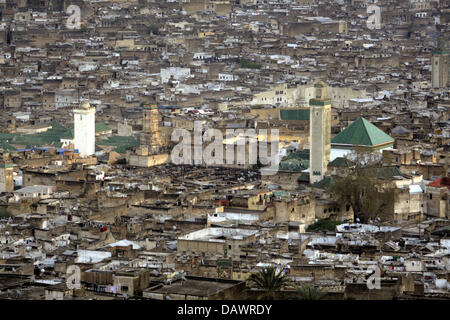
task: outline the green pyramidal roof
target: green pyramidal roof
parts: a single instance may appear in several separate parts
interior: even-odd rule
[[[394,139],[379,129],[374,125],[362,117],[361,117],[355,121],[347,128],[341,132],[332,139],[331,143],[336,144],[358,145],[363,146],[376,146],[381,144],[392,143],[394,142]]]

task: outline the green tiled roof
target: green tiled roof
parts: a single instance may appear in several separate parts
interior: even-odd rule
[[[309,149],[303,149],[305,150],[300,150],[293,152],[286,156],[283,160],[298,159],[309,160],[310,154]]]
[[[332,103],[330,99],[310,99],[309,104],[313,106],[322,106],[331,105],[331,103]]]
[[[364,146],[374,146],[389,143],[393,143],[394,139],[388,135],[371,123],[365,119],[361,117],[355,121],[347,128],[334,137],[330,143],[337,144],[357,145]]]
[[[98,133],[111,130],[111,129],[106,123],[102,122],[96,122],[95,125],[95,132]],[[61,138],[68,139],[74,139],[74,128],[72,128],[67,130],[64,135],[61,136]]]
[[[309,121],[310,117],[310,110],[308,109],[291,109],[293,110],[285,109],[281,109],[280,112],[280,116],[281,120],[300,120]]]
[[[298,177],[297,181],[300,182],[309,182],[309,173],[303,173]]]
[[[293,158],[293,159],[284,160],[280,162],[279,167],[280,170],[287,171],[295,171],[297,172],[302,171],[308,168],[309,168],[309,160],[297,159]]]
[[[0,150],[11,151],[17,150],[16,149],[10,144],[15,135],[14,134],[4,133],[0,133]]]
[[[328,167],[350,167],[354,165],[354,163],[350,160],[343,157],[338,157],[332,161],[328,164]]]
[[[53,127],[45,132],[34,134],[26,135],[16,134],[12,141],[9,143],[17,145],[24,145],[28,148],[35,147],[49,146],[58,147],[62,146],[60,141],[61,137],[67,135],[69,130],[55,121],[54,121],[49,124]]]
[[[377,169],[378,176],[384,178],[391,178],[395,176],[403,176],[403,174],[401,171],[398,167],[382,167]]]
[[[49,123],[53,127],[45,132],[34,134],[23,134],[17,133],[13,134],[5,133],[0,133],[0,148],[9,151],[13,151],[17,149],[12,145],[24,146],[28,148],[49,146],[56,147],[61,147],[62,143],[60,142],[61,138],[68,139],[74,139],[74,128],[69,129],[54,121]],[[104,122],[100,122],[96,124],[96,132],[104,132],[112,129]],[[134,145],[132,141],[130,143]]]
[[[99,145],[103,145],[114,146],[116,147],[112,150],[119,153],[125,153],[127,149],[129,149],[135,147],[139,145],[139,140],[137,139],[133,136],[112,136],[102,141],[97,143]]]
[[[279,191],[274,191],[273,194],[275,197],[282,196],[289,196],[289,193],[283,190],[277,190]]]
[[[109,125],[103,122],[96,122],[95,125],[95,132],[97,133],[111,130],[112,129],[108,126]]]
[[[322,189],[327,189],[333,182],[334,181],[332,177],[325,177],[320,181],[311,185],[312,187]]]

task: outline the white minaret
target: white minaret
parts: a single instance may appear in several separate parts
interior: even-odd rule
[[[84,157],[92,155],[95,153],[95,107],[91,107],[87,101],[84,101],[79,108],[73,110],[74,114],[74,140],[75,149],[78,149],[81,156]]]

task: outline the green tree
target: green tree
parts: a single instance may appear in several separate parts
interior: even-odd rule
[[[376,217],[382,217],[389,212],[393,205],[394,201],[394,189],[389,180],[384,175],[386,167],[382,167],[379,154],[362,148],[358,148],[345,157],[354,162],[354,166],[341,169],[339,173],[333,177],[333,181],[327,189],[327,191],[335,201],[351,205],[353,209],[355,218],[359,218],[361,222],[365,222]]]
[[[327,294],[319,288],[311,284],[303,284],[297,289],[298,297],[299,295],[299,300],[321,300]]]
[[[261,65],[257,63],[246,59],[242,59],[240,62],[240,64],[242,68],[255,69],[261,69]]]
[[[314,231],[320,231],[324,230],[329,231],[335,231],[336,226],[340,224],[342,224],[343,223],[339,221],[335,221],[327,219],[323,219],[319,220],[313,224],[308,226],[307,231],[313,232]]]
[[[263,290],[266,292],[260,297],[263,299],[274,299],[276,291],[278,291],[287,283],[288,279],[283,273],[277,272],[275,267],[268,267],[251,276],[248,281],[256,286],[259,290]]]

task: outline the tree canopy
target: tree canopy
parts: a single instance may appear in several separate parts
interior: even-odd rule
[[[347,168],[342,168],[337,175],[333,177],[333,181],[327,189],[328,192],[335,201],[352,205],[355,218],[359,218],[361,222],[366,222],[377,217],[384,218],[394,202],[394,191],[392,186],[383,173],[384,171],[381,163],[379,154],[364,148],[358,148],[345,157],[354,162],[354,166]]]
[[[277,271],[275,267],[269,267],[264,269],[253,275],[248,279],[249,283],[252,283],[259,289],[266,291],[265,298],[273,299],[275,292],[280,290],[284,286],[288,280],[286,276],[282,273]]]
[[[297,290],[297,292],[299,296],[299,300],[320,300],[327,294],[319,288],[311,284],[302,284]]]

